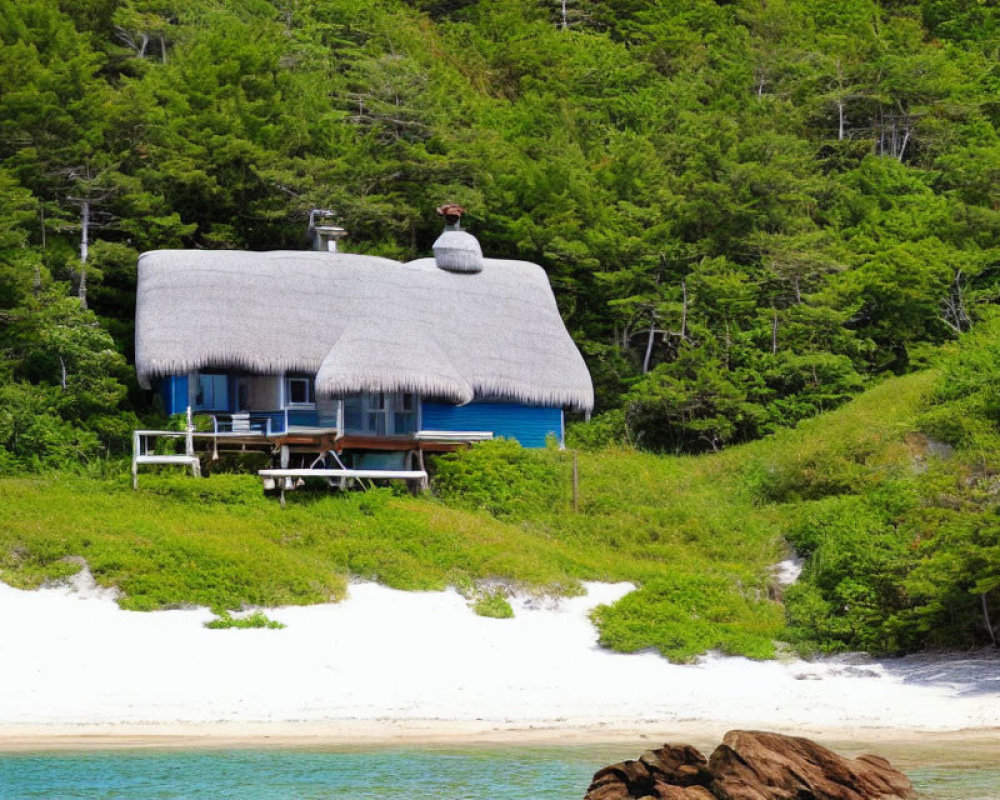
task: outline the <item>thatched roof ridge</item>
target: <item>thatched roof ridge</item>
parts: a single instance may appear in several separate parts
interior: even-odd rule
[[[152,377],[210,368],[240,369],[255,373],[316,372],[318,393],[323,397],[368,390],[409,391],[462,403],[475,396],[588,410],[593,406],[593,390],[588,370],[561,319],[545,272],[535,264],[485,258],[483,272],[468,274],[440,270],[430,258],[403,264],[386,259],[352,254],[312,252],[168,251],[147,252],[140,257],[137,294],[136,367],[140,382],[147,386]]]

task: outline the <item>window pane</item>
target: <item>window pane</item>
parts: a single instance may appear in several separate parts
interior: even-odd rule
[[[301,404],[309,402],[307,381],[304,379],[289,379],[289,399],[291,403]]]
[[[228,379],[227,375],[199,373],[197,386],[195,403],[197,408],[208,410],[226,410],[228,406]]]
[[[394,414],[394,432],[397,434],[406,434],[414,432],[415,428],[415,414],[404,412],[398,412]]]
[[[362,418],[361,397],[357,395],[345,397],[344,416],[344,424],[346,429],[354,431],[361,429],[362,425]]]

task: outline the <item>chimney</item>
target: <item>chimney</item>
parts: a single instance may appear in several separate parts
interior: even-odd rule
[[[437,208],[437,213],[445,219],[445,230],[434,243],[432,248],[437,266],[445,271],[464,273],[477,273],[483,270],[483,255],[479,242],[475,237],[461,229],[460,219],[466,210],[457,204],[447,204]]]
[[[314,209],[310,212],[307,236],[311,242],[313,250],[325,252],[338,252],[337,242],[347,234],[346,230],[334,224],[335,216],[332,211],[324,209]]]

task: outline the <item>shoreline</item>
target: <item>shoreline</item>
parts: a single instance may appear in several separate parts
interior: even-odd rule
[[[841,752],[944,752],[952,759],[965,751],[1000,750],[1000,655],[994,651],[881,660],[855,654],[808,661],[796,658],[764,663],[710,653],[691,665],[672,664],[651,651],[625,655],[600,648],[588,612],[633,590],[631,584],[586,584],[587,595],[560,599],[512,598],[516,617],[503,621],[475,616],[457,592],[404,592],[366,583],[352,584],[348,598],[338,604],[267,609],[268,615],[287,625],[284,629],[209,630],[207,608],[148,613],[122,611],[109,592],[97,588],[84,570],[68,585],[27,592],[0,584],[2,650],[0,706],[0,753],[97,750],[272,748],[351,749],[517,747],[614,747],[623,759],[670,741],[711,750],[730,729],[770,730],[814,739]]]
[[[149,751],[255,749],[292,749],[342,751],[409,749],[573,748],[620,749],[624,757],[637,757],[640,751],[657,747],[666,742],[687,743],[709,750],[720,742],[725,732],[734,728],[775,730],[785,734],[810,738],[849,756],[874,751],[905,764],[924,760],[929,752],[950,763],[980,763],[1000,747],[1000,727],[947,730],[915,730],[910,728],[853,726],[832,728],[797,725],[779,726],[728,725],[705,721],[616,723],[553,721],[526,723],[432,719],[384,720],[352,720],[264,722],[162,723],[0,724],[0,754],[145,750]]]

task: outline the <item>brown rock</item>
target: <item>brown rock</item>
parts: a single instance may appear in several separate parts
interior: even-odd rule
[[[640,761],[629,760],[603,768],[595,774],[586,796],[587,800],[618,800],[618,798],[637,798],[649,794],[653,787],[654,780],[647,766]]]
[[[595,788],[591,787],[586,796],[587,800],[631,800],[626,785],[622,782],[603,785]]]
[[[717,800],[712,793],[702,786],[680,786],[657,783],[654,787],[654,793],[650,796],[658,800]]]
[[[707,787],[711,781],[711,776],[707,769],[708,763],[703,754],[690,745],[675,745],[665,744],[662,748],[644,753],[639,759],[656,779],[666,784],[685,787],[698,785]]]
[[[906,777],[879,757],[866,756],[852,760],[844,758],[808,739],[764,732],[730,731],[709,760],[709,770],[713,776],[712,790],[720,800],[874,800],[915,797],[912,786]]]
[[[730,731],[708,760],[692,746],[665,745],[660,749],[646,752],[636,761],[629,760],[604,768],[596,773],[584,800],[910,800],[916,796],[908,779],[880,756],[864,755],[852,760],[840,756],[808,739],[763,732]]]

